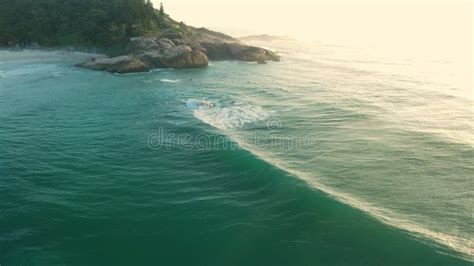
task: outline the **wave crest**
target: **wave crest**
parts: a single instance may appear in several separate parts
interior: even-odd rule
[[[271,115],[262,108],[258,106],[254,106],[247,103],[239,102],[235,102],[229,105],[218,103],[214,103],[209,101],[203,100],[190,99],[185,101],[187,107],[193,111],[194,116],[203,122],[212,126],[223,130],[238,129],[266,119]]]

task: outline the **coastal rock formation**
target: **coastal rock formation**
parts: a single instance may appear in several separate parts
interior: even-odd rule
[[[158,68],[169,68],[182,69],[206,67],[209,62],[207,57],[202,51],[183,44],[177,45],[169,39],[165,38],[133,38],[130,42],[128,49],[129,54],[112,58],[94,59],[88,62],[77,65],[84,68],[96,70],[102,70],[114,73],[126,73],[143,72]]]
[[[89,69],[96,70],[104,70],[113,73],[126,73],[145,72],[151,69],[146,65],[139,59],[129,56],[120,56],[118,57],[112,58],[92,59],[91,61],[78,65],[78,66]]]
[[[15,49],[66,46],[68,51],[92,51],[106,54],[112,58],[96,58],[78,65],[85,68],[120,73],[127,73],[148,71],[157,68],[175,68],[179,69],[207,67],[209,60],[239,60],[263,63],[270,61],[278,61],[279,57],[273,52],[262,48],[246,45],[242,41],[225,34],[204,28],[196,28],[175,20],[165,13],[162,5],[157,11],[150,0],[142,0],[100,1],[94,0],[68,1],[67,5],[59,1],[48,1],[14,0],[23,4],[4,3],[0,0],[0,10],[5,10],[5,16],[0,16],[0,25],[9,27],[0,27],[0,46],[6,46]],[[81,14],[82,21],[77,22],[77,14]],[[64,16],[57,16],[59,11]],[[57,11],[49,12],[51,8]],[[115,4],[104,4],[110,2]],[[29,18],[33,15],[34,19]]]
[[[205,67],[208,65],[209,61],[207,57],[203,52],[196,48],[193,48],[184,44],[180,44],[176,45],[176,43],[167,38],[135,38],[130,44],[128,50],[142,60],[145,64],[151,68],[174,68],[178,69],[195,68]]]
[[[169,59],[163,59],[162,61],[165,66],[177,69],[195,68],[206,67],[208,64],[208,59],[206,55],[202,51],[196,50],[192,50],[189,46],[185,46],[186,48],[184,52],[178,50],[177,54]]]
[[[173,68],[177,69],[200,68],[205,67],[209,64],[209,60],[234,60],[256,62],[263,64],[269,61],[279,61],[279,56],[275,53],[266,49],[253,46],[244,45],[232,37],[205,29],[198,29],[192,28],[192,38],[181,33],[165,32],[156,37],[142,37],[132,38],[127,47],[127,55],[110,58],[95,59],[77,66],[95,70],[101,70],[116,73],[130,73],[147,71],[158,68]]]

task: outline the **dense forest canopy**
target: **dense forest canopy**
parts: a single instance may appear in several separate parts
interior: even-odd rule
[[[75,44],[82,44],[98,46],[108,46],[130,37],[145,34],[149,32],[158,32],[167,26],[168,17],[164,14],[164,10],[155,10],[150,0],[0,0],[0,45],[19,45],[23,46],[37,44],[47,46]]]

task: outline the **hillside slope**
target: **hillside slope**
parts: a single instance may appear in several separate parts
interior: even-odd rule
[[[0,45],[20,49],[26,47],[30,48],[67,46],[73,49],[92,49],[101,51],[114,58],[93,60],[79,66],[97,70],[105,70],[118,73],[139,72],[161,67],[182,68],[204,67],[208,65],[208,60],[240,60],[264,63],[269,60],[278,61],[279,57],[273,52],[262,48],[245,45],[231,36],[204,28],[196,28],[174,20],[165,13],[163,6],[156,10],[150,0],[0,0]]]

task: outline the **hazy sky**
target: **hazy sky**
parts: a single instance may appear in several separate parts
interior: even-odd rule
[[[301,40],[313,40],[331,43],[341,43],[366,46],[395,45],[425,52],[437,52],[446,46],[464,53],[471,53],[472,39],[472,0],[447,0],[443,1],[435,0],[381,0],[377,1],[359,0],[298,0],[294,1],[290,0],[162,0],[167,13],[178,20],[194,26],[202,26],[222,30],[235,36],[260,33],[289,35]],[[157,8],[161,0],[153,0]]]

